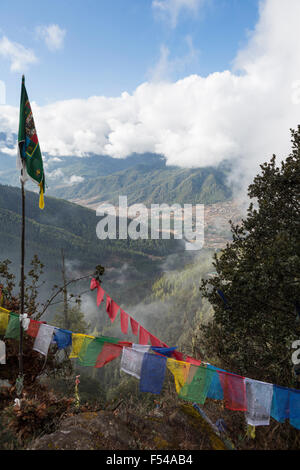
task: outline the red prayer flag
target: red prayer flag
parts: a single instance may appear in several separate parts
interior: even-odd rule
[[[118,313],[120,307],[119,306],[114,300],[111,300],[110,313],[109,315],[112,323],[113,323]]]
[[[122,345],[110,343],[104,343],[102,349],[97,358],[96,363],[94,367],[99,368],[103,367],[104,365],[120,356],[121,353],[123,348]]]
[[[132,332],[136,337],[138,334],[138,329],[139,325],[138,322],[137,322],[131,317],[130,316],[130,321]]]
[[[163,343],[160,340],[150,333],[150,341],[152,346],[157,347],[163,347]]]
[[[111,301],[111,297],[106,294],[106,311],[110,316]]]
[[[26,333],[30,336],[35,338],[37,336],[39,329],[40,325],[44,322],[40,322],[33,319],[30,319],[30,321],[27,331],[26,329]]]
[[[128,318],[129,316],[122,308],[120,312],[121,330],[123,334],[128,334]]]
[[[133,342],[132,344],[132,342],[124,341],[118,341],[118,342],[117,344],[122,346],[123,347],[132,347]]]
[[[123,347],[131,347],[133,343],[125,341],[123,342],[119,341],[121,342],[115,343],[104,343],[103,347],[97,358],[97,359],[96,363],[94,367],[98,368],[102,367],[109,362],[119,357],[122,352]]]
[[[171,357],[179,361],[184,361],[184,356],[181,352],[177,351],[173,351],[172,354],[172,356]]]
[[[111,299],[111,297],[106,294],[106,311],[108,314],[110,318],[112,323],[113,323],[117,315],[119,308],[119,307],[115,301]]]
[[[148,343],[150,333],[146,330],[140,325],[139,334],[139,344],[142,345],[147,345]]]
[[[238,411],[247,411],[246,392],[245,386],[244,377],[217,370],[220,380],[221,385],[223,389],[225,405],[227,409]]]
[[[186,356],[185,362],[187,362],[194,365],[201,365],[201,360],[197,360],[189,356]]]
[[[99,285],[97,288],[97,306],[99,307],[104,298],[104,294],[105,292],[103,288]]]
[[[97,287],[99,286],[99,282],[95,280],[97,279],[93,278],[91,280],[90,289],[93,290]]]

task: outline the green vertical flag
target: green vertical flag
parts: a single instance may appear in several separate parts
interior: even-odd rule
[[[80,351],[78,355],[78,364],[81,366],[95,366],[99,355],[101,353],[105,343],[111,343],[116,344],[118,343],[118,339],[110,337],[100,336],[102,337],[98,337],[92,338],[90,337],[86,337]]]
[[[180,389],[179,396],[181,398],[188,401],[192,401],[203,405],[205,402],[211,382],[214,376],[217,372],[215,370],[209,369],[201,365],[202,366],[191,365],[190,368],[188,377],[183,387]]]
[[[22,174],[21,178],[24,183],[29,178],[39,185],[40,191],[39,207],[43,210],[44,206],[45,178],[43,167],[43,161],[36,130],[30,104],[25,86],[25,79],[23,75],[22,79],[22,83],[20,107],[19,128],[18,139],[19,161],[21,168]]]

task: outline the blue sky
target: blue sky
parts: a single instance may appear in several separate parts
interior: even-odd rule
[[[17,151],[8,145],[18,128],[21,73],[25,71],[27,88],[43,154],[50,158],[68,156],[108,155],[114,158],[125,158],[133,153],[140,154],[147,152],[163,155],[168,164],[191,168],[218,165],[225,160],[234,162],[231,178],[248,184],[259,171],[259,166],[274,153],[285,158],[290,150],[290,128],[298,128],[300,112],[300,55],[296,46],[300,41],[300,0],[289,0],[289,9],[282,0],[88,0],[27,0],[2,0],[0,15],[0,84],[5,81],[7,92],[6,105],[0,102],[0,132],[7,134],[7,142],[0,141],[0,153],[14,156]]]
[[[176,24],[172,24],[167,12],[163,13],[151,0],[26,0],[2,0],[0,14],[0,41],[4,36],[11,42],[22,46],[33,53],[36,61],[28,64],[24,69],[30,99],[42,105],[56,101],[74,98],[86,98],[93,95],[118,96],[125,90],[131,93],[139,84],[152,79],[163,50],[168,51],[168,62],[174,65],[169,68],[169,79],[175,80],[191,74],[206,76],[210,73],[231,68],[233,60],[238,50],[247,42],[248,32],[254,28],[258,18],[258,0],[210,0],[194,2],[199,7],[195,10],[182,7],[179,12]],[[11,71],[11,61],[8,55],[1,55],[0,49],[0,79],[6,83],[6,104],[17,106],[19,99],[21,70]],[[49,50],[42,36],[37,34],[37,28],[45,28],[50,25],[57,25],[65,33],[60,45],[56,50]]]

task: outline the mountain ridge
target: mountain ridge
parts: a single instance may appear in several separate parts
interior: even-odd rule
[[[162,155],[149,153],[129,155],[125,158],[113,158],[107,155],[91,155],[83,157],[55,157],[44,154],[44,166],[46,178],[46,194],[72,201],[76,200],[93,198],[95,202],[108,202],[116,204],[119,195],[127,195],[129,204],[142,203],[148,206],[152,203],[208,204],[225,201],[231,198],[232,193],[227,181],[227,176],[230,171],[230,162],[224,162],[217,167],[190,168],[167,165],[167,161]],[[19,176],[14,158],[4,152],[3,142],[5,142],[5,136],[0,135],[1,144],[0,151],[1,168],[0,175],[1,183],[17,186],[19,182]],[[6,142],[6,148],[12,149],[12,136]],[[37,189],[29,181],[29,188]]]

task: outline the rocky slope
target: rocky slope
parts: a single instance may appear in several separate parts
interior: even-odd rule
[[[225,442],[194,409],[191,405],[182,405],[176,408],[170,408],[150,413],[143,418],[131,412],[116,412],[103,410],[95,412],[85,412],[74,415],[63,420],[58,430],[51,434],[47,434],[35,440],[28,450],[151,450],[156,449],[169,450],[189,450],[206,449],[225,450],[230,447],[229,442]]]

